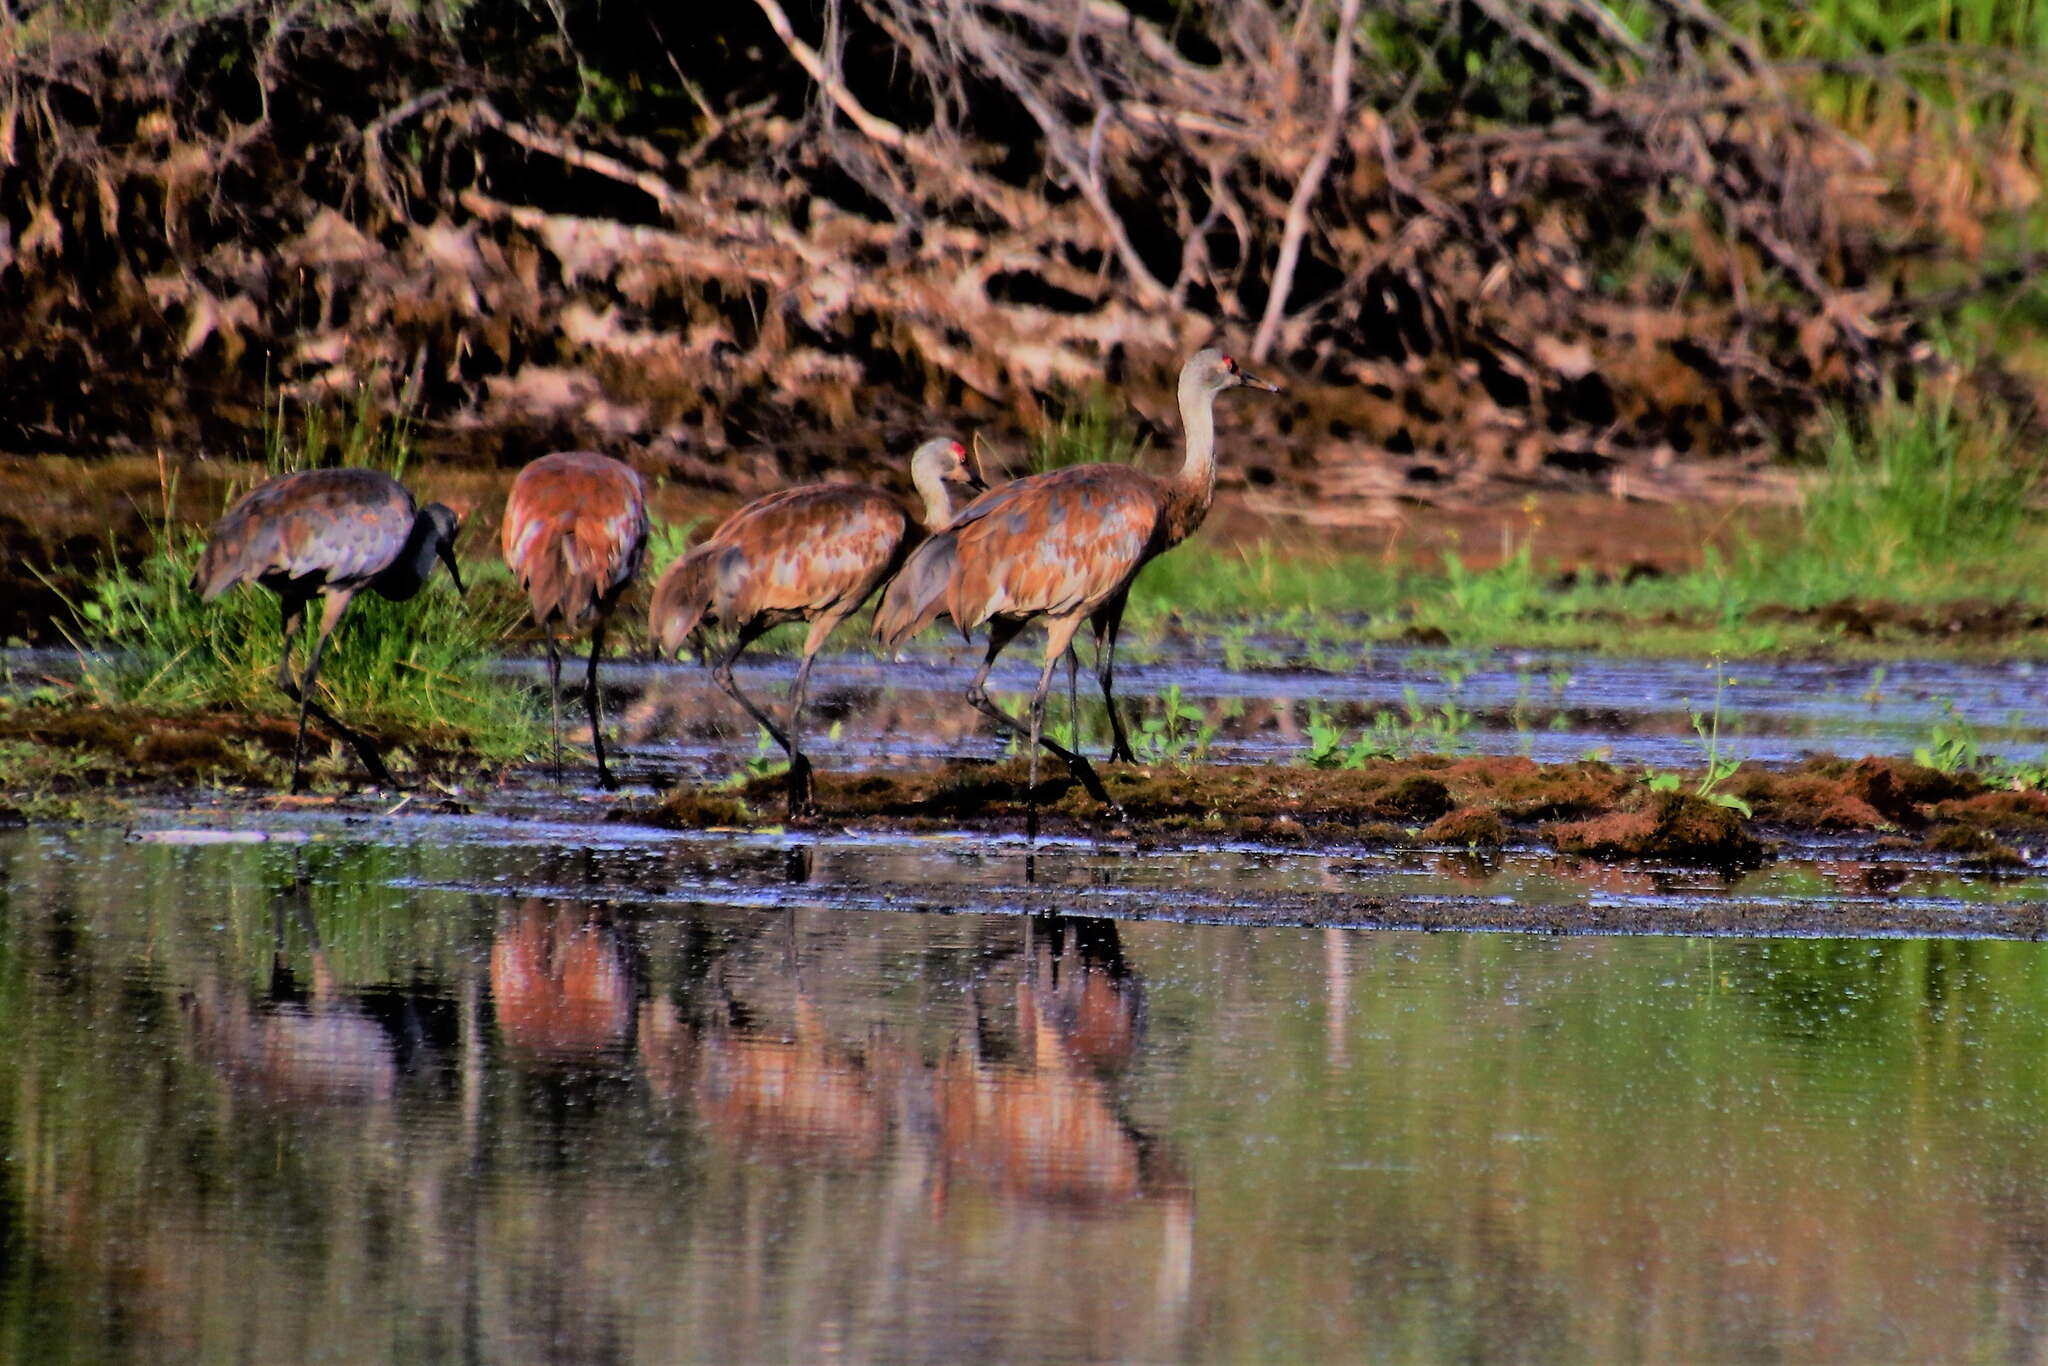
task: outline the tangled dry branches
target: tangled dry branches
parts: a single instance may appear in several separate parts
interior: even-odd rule
[[[1811,70],[1774,62],[1701,0],[1659,0],[1647,33],[1592,0],[1306,0],[1182,9],[1171,27],[1115,0],[836,0],[798,11],[771,0],[685,36],[628,6],[413,29],[252,0],[210,18],[16,46],[0,82],[4,440],[27,449],[233,442],[258,422],[266,384],[305,404],[372,386],[417,393],[433,440],[517,459],[543,445],[609,443],[688,477],[746,488],[874,453],[934,422],[1023,424],[1106,379],[1147,395],[1188,347],[1218,335],[1278,361],[1300,397],[1260,448],[1253,479],[1372,504],[1485,481],[1604,477],[1649,490],[1678,455],[1763,458],[1825,405],[1908,379],[1930,359],[1920,331],[1939,310],[2028,270],[2029,262],[1980,260],[1988,224],[2032,206],[2034,169],[2017,151],[1967,159],[1927,121],[1852,135],[1813,113]],[[2028,74],[1987,64],[1983,77],[2020,90]]]

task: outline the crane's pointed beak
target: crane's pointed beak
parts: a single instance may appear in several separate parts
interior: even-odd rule
[[[967,488],[976,493],[985,492],[989,486],[977,465],[969,464],[966,468],[964,476],[960,481]]]
[[[1282,392],[1281,387],[1274,383],[1255,376],[1241,369],[1235,372],[1240,385],[1274,393]]]
[[[458,564],[452,545],[444,544],[440,547],[439,554],[460,596],[466,596],[466,588],[458,568]]]

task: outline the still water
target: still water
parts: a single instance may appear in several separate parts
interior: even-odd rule
[[[326,830],[300,844],[161,845],[94,832],[0,831],[0,1359],[488,1361],[1230,1359],[2035,1359],[2048,1349],[2048,947],[1986,940],[1766,940],[1370,932],[1001,913],[963,885],[950,915],[842,903],[827,878],[792,883],[782,854],[722,865],[720,894],[693,901],[703,845],[647,843],[621,878],[615,854]]]

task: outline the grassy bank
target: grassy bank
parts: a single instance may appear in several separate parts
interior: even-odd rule
[[[1199,539],[1148,567],[1134,589],[1130,622],[1139,639],[1170,624],[1223,637],[1226,655],[1261,663],[1258,636],[1299,636],[1306,644],[1393,640],[1438,644],[1743,656],[1818,649],[1873,656],[1955,650],[2048,656],[2048,522],[2035,504],[2039,466],[2000,414],[1963,415],[1937,395],[1891,402],[1858,417],[1837,416],[1803,458],[1812,468],[1804,499],[1788,532],[1761,538],[1739,527],[1700,547],[1696,567],[1671,573],[1651,565],[1619,575],[1590,575],[1539,559],[1532,551],[1538,513],[1509,553],[1480,568],[1453,550],[1437,563],[1322,550],[1309,541],[1224,547]]]

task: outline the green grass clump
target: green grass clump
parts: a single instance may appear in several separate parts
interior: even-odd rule
[[[1912,405],[1889,399],[1857,421],[1839,413],[1832,416],[1822,443],[1826,474],[1809,492],[1803,508],[1806,536],[1810,553],[1855,575],[1889,579],[1905,574],[2005,558],[2028,517],[2028,498],[2038,473],[2021,459],[2006,424],[1997,412],[1966,422],[1948,397],[1923,397]]]
[[[1058,418],[1040,431],[1031,443],[1030,473],[1040,473],[1077,464],[1100,463],[1135,464],[1145,446],[1129,417],[1104,391],[1096,390],[1068,405]]]
[[[489,671],[512,620],[508,579],[501,565],[463,556],[469,598],[460,597],[445,573],[439,573],[409,602],[390,602],[369,591],[357,596],[327,650],[315,689],[324,705],[349,724],[451,734],[490,759],[511,759],[534,751],[544,732],[527,690]],[[297,711],[275,683],[283,632],[277,596],[247,583],[209,604],[201,601],[190,580],[207,540],[201,529],[173,527],[166,516],[143,560],[133,568],[108,560],[76,607],[75,639],[81,645],[83,688],[96,702],[174,711],[230,705],[285,714]],[[402,474],[412,450],[405,422],[382,422],[360,404],[347,428],[331,435],[323,417],[310,415],[298,441],[272,436],[267,463],[272,474],[304,468],[312,455],[338,448],[339,462]],[[293,649],[293,672],[301,675],[320,616],[316,601]],[[246,490],[230,489],[224,509]]]

